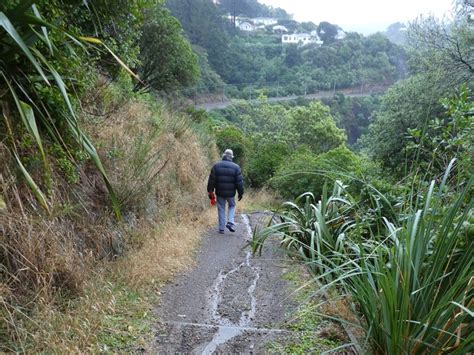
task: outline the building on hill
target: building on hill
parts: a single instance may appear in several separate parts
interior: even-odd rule
[[[314,31],[311,33],[297,33],[285,35],[282,35],[282,43],[285,44],[296,44],[303,45],[314,44],[318,46],[320,46],[324,43],[320,39],[317,33],[313,33]]]
[[[240,22],[236,23],[237,27],[242,31],[251,32],[255,31],[256,27],[252,24],[250,22],[244,21],[242,22]]]
[[[278,20],[274,18],[260,17],[256,18],[253,18],[252,20],[255,25],[273,26],[278,24]]]
[[[272,31],[275,33],[288,33],[288,29],[285,26],[279,25],[272,27]]]

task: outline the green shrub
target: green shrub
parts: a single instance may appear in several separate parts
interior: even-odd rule
[[[246,168],[246,175],[251,186],[257,188],[261,188],[269,179],[273,177],[279,166],[289,157],[289,148],[286,144],[275,142],[277,143],[267,142],[257,146],[253,151],[248,160]]]
[[[473,177],[466,181],[462,190],[457,192],[447,184],[454,165],[453,159],[437,188],[435,180],[420,190],[413,188],[401,198],[407,201],[394,217],[379,215],[380,222],[387,226],[370,240],[356,241],[348,237],[347,231],[357,224],[358,215],[366,211],[359,209],[359,204],[345,197],[345,191],[335,189],[329,198],[324,192],[322,199],[316,203],[312,194],[306,194],[297,199],[295,203],[287,203],[277,214],[281,222],[260,231],[251,242],[254,252],[260,251],[267,237],[271,235],[278,235],[286,249],[303,260],[318,277],[326,282],[320,292],[334,286],[349,294],[363,320],[359,325],[365,329],[365,341],[357,346],[364,353],[387,354],[413,354],[442,353],[465,354],[473,350],[472,321],[472,255],[474,251],[472,240],[472,195]],[[383,195],[377,193],[373,200],[384,199]]]
[[[228,126],[217,132],[216,137],[216,143],[221,154],[227,149],[232,149],[235,157],[234,161],[242,167],[244,166],[250,146],[250,143],[241,130],[234,126]]]
[[[270,186],[280,193],[283,197],[290,198],[303,194],[305,192],[312,192],[318,190],[323,183],[323,177],[315,174],[318,169],[317,157],[306,149],[302,149],[288,157],[286,161],[279,168],[276,173],[274,178],[270,182]]]
[[[344,146],[341,146],[317,156],[306,150],[301,150],[289,157],[285,163],[281,165],[276,174],[275,178],[270,185],[285,197],[291,197],[300,195],[306,192],[311,192],[317,197],[321,196],[324,184],[327,180],[331,183],[337,180],[345,182],[351,182],[350,176],[360,173],[361,161],[359,157]]]

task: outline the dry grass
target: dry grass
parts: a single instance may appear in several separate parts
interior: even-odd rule
[[[175,274],[193,265],[193,252],[200,242],[202,233],[215,221],[215,210],[209,209],[195,222],[185,226],[177,221],[171,221],[161,224],[154,230],[146,230],[147,235],[142,247],[129,253],[115,262],[103,262],[96,264],[94,268],[82,269],[89,276],[83,281],[81,295],[63,304],[52,302],[38,295],[35,306],[28,315],[8,303],[3,305],[6,318],[8,312],[10,331],[15,334],[16,348],[9,351],[72,353],[95,352],[106,350],[113,351],[137,351],[140,347],[146,348],[150,341],[150,331],[153,320],[152,309],[156,293],[165,282],[173,278]]]
[[[206,190],[206,181],[211,162],[208,157],[216,157],[215,147],[204,147],[188,124],[186,116],[172,114],[132,99],[125,105],[113,105],[114,114],[88,120],[87,130],[98,144],[99,152],[122,203],[127,223],[121,227],[117,225],[108,209],[106,191],[100,178],[88,165],[82,166],[80,183],[71,187],[58,175],[51,197],[54,215],[47,217],[35,208],[35,202],[26,189],[15,183],[13,174],[0,166],[0,257],[2,261],[0,272],[0,351],[71,353],[107,351],[118,352],[134,352],[145,346],[151,327],[150,308],[154,300],[152,291],[179,271],[193,264],[192,256],[202,234],[215,220],[215,211],[209,208]],[[0,149],[0,160],[8,157]]]
[[[237,204],[238,212],[250,212],[267,210],[271,210],[278,207],[282,202],[280,198],[274,191],[270,190],[263,189],[261,190],[249,190],[244,194],[244,198]]]
[[[198,218],[196,217],[195,221],[191,223],[183,223],[178,220],[171,220],[162,224],[155,230],[150,231],[143,246],[140,250],[135,250],[128,254],[127,257],[119,260],[114,267],[117,276],[131,286],[137,289],[150,285],[154,285],[171,280],[177,273],[190,267],[194,264],[193,252],[199,244],[202,235],[215,221],[215,213],[214,209],[209,209]]]

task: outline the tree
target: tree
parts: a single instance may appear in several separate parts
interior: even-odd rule
[[[238,164],[243,168],[244,168],[248,153],[250,149],[250,142],[241,130],[234,126],[228,126],[217,132],[216,137],[216,142],[220,153],[224,152],[227,149],[232,149],[235,157],[234,161]]]
[[[249,182],[252,187],[261,188],[270,179],[274,176],[279,166],[286,161],[290,154],[290,150],[288,146],[282,142],[274,141],[266,141],[261,143],[257,143],[257,145],[253,150],[248,160],[246,176],[248,177]]]
[[[147,12],[146,19],[142,29],[142,35],[140,43],[141,52],[140,53],[141,64],[140,69],[140,78],[155,89],[161,91],[167,91],[187,86],[195,82],[199,75],[198,59],[194,53],[190,44],[184,36],[181,25],[177,19],[171,16],[169,10],[159,5]]]
[[[388,26],[384,33],[385,36],[391,41],[399,45],[404,45],[406,44],[406,40],[407,28],[404,24],[400,22],[396,22]]]
[[[466,22],[448,25],[431,17],[426,19],[420,19],[411,25],[408,32],[409,56],[410,69],[414,75],[398,83],[386,92],[383,98],[381,108],[376,114],[367,134],[361,140],[361,147],[369,154],[400,175],[415,161],[420,157],[417,149],[413,149],[411,132],[418,131],[425,135],[430,121],[435,117],[440,117],[443,113],[441,99],[452,96],[453,88],[457,88],[464,84],[472,87],[474,57],[469,49],[472,31]]]
[[[337,127],[328,107],[317,101],[306,107],[300,106],[293,108],[288,112],[291,119],[291,126],[297,137],[296,141],[298,145],[306,145],[315,154],[323,153],[335,148],[346,142],[347,138],[344,131]]]
[[[172,15],[176,17],[180,22],[190,41],[194,45],[198,45],[206,50],[208,54],[208,60],[218,74],[225,78],[229,70],[228,62],[231,57],[229,54],[229,44],[231,41],[228,31],[229,25],[222,16],[219,8],[209,0],[167,0],[166,5],[171,11]]]
[[[302,59],[300,51],[298,49],[298,45],[294,44],[291,44],[286,46],[285,52],[284,63],[290,68],[300,65],[302,63]]]
[[[412,71],[417,72],[439,71],[451,85],[456,87],[466,82],[473,82],[474,74],[474,57],[472,49],[474,45],[474,31],[471,25],[466,18],[459,18],[454,24],[449,24],[441,21],[433,17],[420,18],[412,23],[409,28],[408,35],[408,43],[410,47],[411,60],[409,61]]]
[[[408,135],[408,129],[423,129],[431,117],[435,117],[441,114],[443,109],[439,101],[449,93],[450,88],[445,86],[436,73],[414,75],[397,83],[384,94],[380,110],[374,114],[374,121],[369,127],[368,132],[361,138],[360,145],[368,155],[383,162],[384,166],[400,173],[404,171],[405,164],[415,158],[416,151],[407,152],[406,148],[409,142]]]
[[[283,9],[279,8],[274,8],[260,3],[256,0],[220,0],[219,4],[221,8],[232,16],[263,17],[290,18],[289,14]]]
[[[328,45],[334,42],[335,42],[337,34],[338,34],[338,28],[337,26],[325,21],[319,23],[318,30],[318,34],[321,39],[324,43],[326,45]]]

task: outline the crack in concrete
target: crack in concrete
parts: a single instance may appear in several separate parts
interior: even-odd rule
[[[290,334],[299,333],[290,330],[274,328],[266,328],[252,327],[225,325],[216,325],[201,323],[186,322],[172,321],[164,321],[163,324],[166,324],[180,326],[187,326],[204,328],[213,329],[218,329],[222,328],[227,329],[237,329],[243,332],[246,331],[250,332],[263,333],[286,333]]]
[[[218,330],[209,343],[205,347],[201,354],[211,354],[221,345],[241,334],[247,329],[251,329],[254,327],[249,327],[256,313],[257,305],[257,300],[255,294],[257,283],[260,277],[259,268],[253,267],[250,260],[252,255],[251,251],[246,251],[245,261],[241,263],[233,269],[225,273],[221,271],[218,275],[211,289],[210,303],[210,312],[212,320],[218,323]],[[231,320],[221,316],[219,313],[218,308],[222,300],[222,294],[224,290],[223,286],[226,279],[231,275],[242,270],[245,267],[253,271],[254,277],[247,291],[250,298],[250,310],[246,311],[242,311],[240,317],[238,325],[233,324]],[[252,235],[252,231],[248,215],[242,215],[242,220],[245,226],[246,234],[246,239],[250,239]]]

